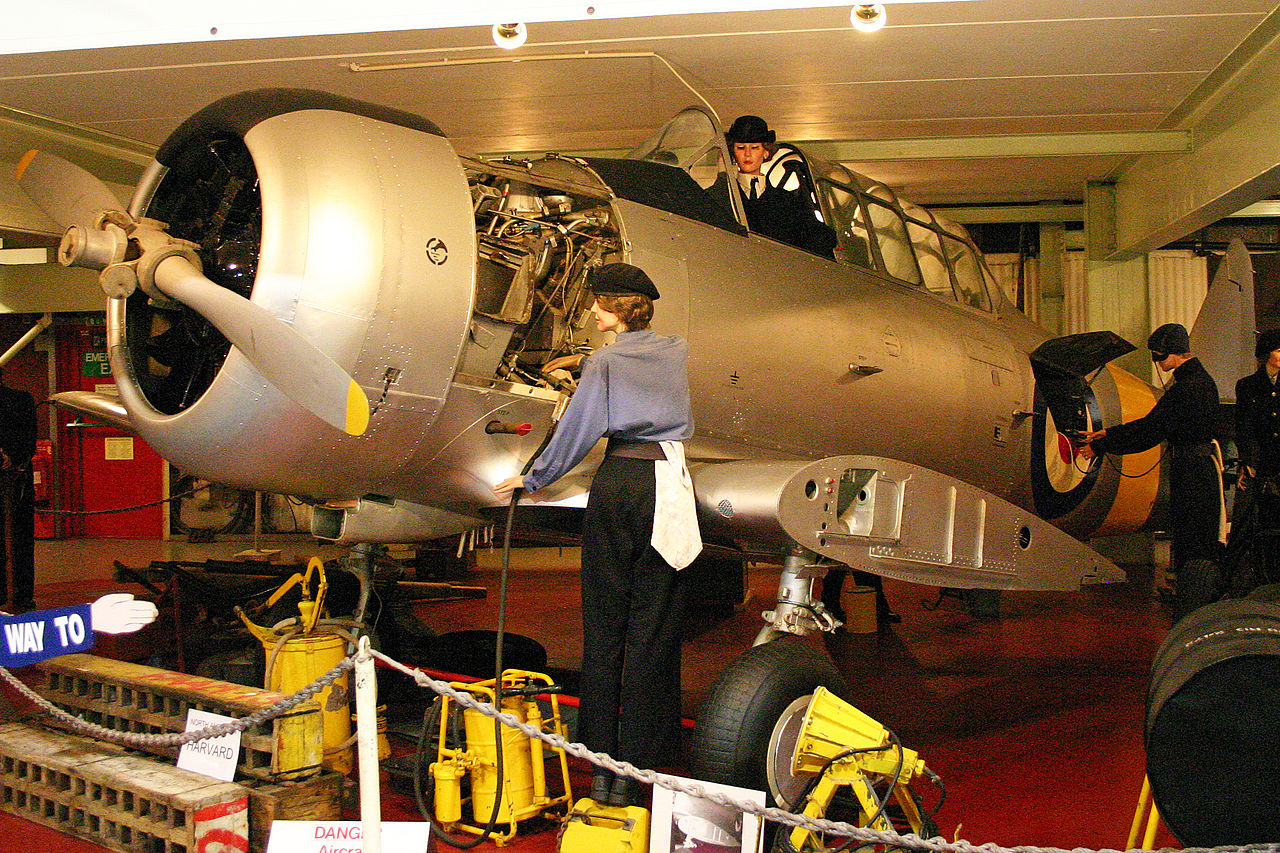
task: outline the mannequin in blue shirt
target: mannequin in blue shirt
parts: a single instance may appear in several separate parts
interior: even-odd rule
[[[585,361],[580,382],[549,444],[524,477],[512,477],[495,486],[495,493],[507,497],[517,488],[535,492],[576,467],[602,436],[609,439],[606,455],[593,481],[583,524],[582,557],[582,613],[584,634],[579,739],[591,749],[648,769],[668,762],[678,741],[680,712],[680,643],[685,593],[678,573],[651,546],[655,505],[655,461],[664,458],[660,442],[687,440],[693,433],[687,374],[687,343],[677,336],[660,336],[648,328],[658,291],[644,271],[628,264],[608,264],[592,272],[587,283],[597,298],[592,307],[598,331],[616,331],[617,341],[596,351]],[[635,780],[600,769],[592,776],[591,797],[614,807],[634,804],[639,796]]]

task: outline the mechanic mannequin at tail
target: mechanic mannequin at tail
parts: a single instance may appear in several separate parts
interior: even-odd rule
[[[1177,585],[1174,620],[1212,600],[1224,524],[1220,459],[1215,440],[1215,425],[1219,399],[1216,384],[1197,358],[1190,353],[1189,334],[1184,326],[1172,322],[1156,329],[1146,342],[1153,360],[1162,371],[1172,371],[1173,381],[1151,411],[1145,417],[1085,434],[1080,453],[1086,460],[1105,453],[1127,454],[1144,451],[1166,441],[1170,458],[1170,516],[1172,523],[1172,565]]]
[[[799,189],[792,190],[771,184],[762,171],[763,163],[777,153],[776,134],[761,117],[744,115],[737,118],[725,136],[738,171],[738,185],[750,228],[754,232],[832,259],[836,241],[834,231],[816,219],[812,208]]]
[[[583,635],[580,740],[591,749],[648,769],[669,764],[678,746],[680,711],[680,647],[686,585],[679,570],[691,563],[701,549],[691,480],[684,462],[683,442],[694,435],[686,367],[688,347],[682,337],[658,335],[647,327],[659,292],[646,274],[635,266],[614,262],[591,272],[587,283],[597,298],[592,307],[598,331],[616,331],[617,340],[587,357],[578,386],[552,438],[526,476],[508,478],[493,488],[502,497],[522,488],[534,492],[560,478],[580,462],[603,436],[609,439],[605,457],[594,478],[583,522],[581,571]],[[635,780],[599,769],[593,775],[590,796],[598,802],[614,806],[636,805],[638,792]]]
[[[1235,426],[1240,463],[1230,536],[1224,565],[1227,570],[1230,596],[1245,595],[1262,583],[1274,582],[1274,559],[1257,559],[1248,552],[1256,546],[1261,550],[1267,547],[1257,537],[1260,532],[1280,528],[1280,365],[1280,329],[1262,332],[1256,342],[1255,355],[1259,362],[1258,370],[1240,379],[1236,385]]]
[[[1280,473],[1280,390],[1277,386],[1277,380],[1280,375],[1280,329],[1262,332],[1257,341],[1255,355],[1260,363],[1257,371],[1242,378],[1236,384],[1236,434],[1241,464],[1238,487],[1247,491],[1255,480],[1277,477]]]

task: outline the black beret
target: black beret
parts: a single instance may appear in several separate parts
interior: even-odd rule
[[[659,293],[655,285],[645,272],[636,266],[625,263],[611,263],[592,270],[588,276],[587,284],[590,290],[597,295],[612,296],[634,294],[644,295],[653,300],[659,300]]]
[[[768,128],[767,122],[758,116],[750,115],[744,115],[737,118],[725,136],[728,143],[774,143],[776,139],[776,133]]]
[[[1255,357],[1259,359],[1267,359],[1272,351],[1280,348],[1280,329],[1272,329],[1259,334],[1255,347]]]
[[[1166,356],[1172,354],[1185,354],[1190,352],[1189,334],[1183,325],[1176,323],[1169,323],[1159,327],[1152,333],[1147,342],[1147,346],[1153,356],[1153,360],[1158,360],[1157,355]]]

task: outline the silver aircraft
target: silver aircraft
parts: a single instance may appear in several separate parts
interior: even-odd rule
[[[791,794],[784,751],[815,685],[840,686],[830,661],[787,636],[835,629],[839,624],[814,593],[813,580],[841,565],[920,583],[962,588],[1063,590],[1124,577],[1120,569],[1081,542],[1089,536],[1137,530],[1149,521],[1160,486],[1159,454],[1086,468],[1074,455],[1070,434],[1142,415],[1156,399],[1151,387],[1107,362],[1133,348],[1107,332],[1052,340],[1007,302],[965,230],[899,198],[884,185],[789,146],[780,154],[839,241],[832,260],[748,232],[721,127],[701,109],[684,110],[626,158],[477,159],[458,152],[432,122],[390,109],[306,90],[260,90],[220,100],[186,121],[161,147],[125,212],[88,173],[42,154],[23,162],[22,186],[68,230],[60,251],[63,262],[99,269],[108,300],[108,346],[119,397],[65,394],[61,403],[132,429],[181,470],[242,488],[309,497],[315,536],[347,543],[413,542],[439,538],[493,523],[495,483],[521,469],[572,393],[579,358],[606,343],[589,320],[588,269],[621,259],[645,268],[663,293],[654,328],[688,338],[696,435],[687,447],[706,540],[775,554],[783,565],[777,599],[754,648],[728,666],[700,715],[694,769],[702,778],[768,788],[781,803]],[[523,510],[582,506],[597,455]]]

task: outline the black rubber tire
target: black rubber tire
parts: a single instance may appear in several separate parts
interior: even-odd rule
[[[1179,570],[1176,582],[1174,607],[1172,617],[1175,624],[1190,613],[1217,600],[1221,592],[1221,570],[1214,560],[1196,559],[1187,561]]]
[[[767,791],[770,804],[777,804],[774,791],[770,790],[766,767],[771,736],[780,717],[795,700],[812,694],[819,685],[844,698],[850,697],[848,687],[831,660],[822,653],[794,638],[786,637],[754,647],[728,665],[719,677],[699,710],[689,765],[694,777],[702,780]]]

